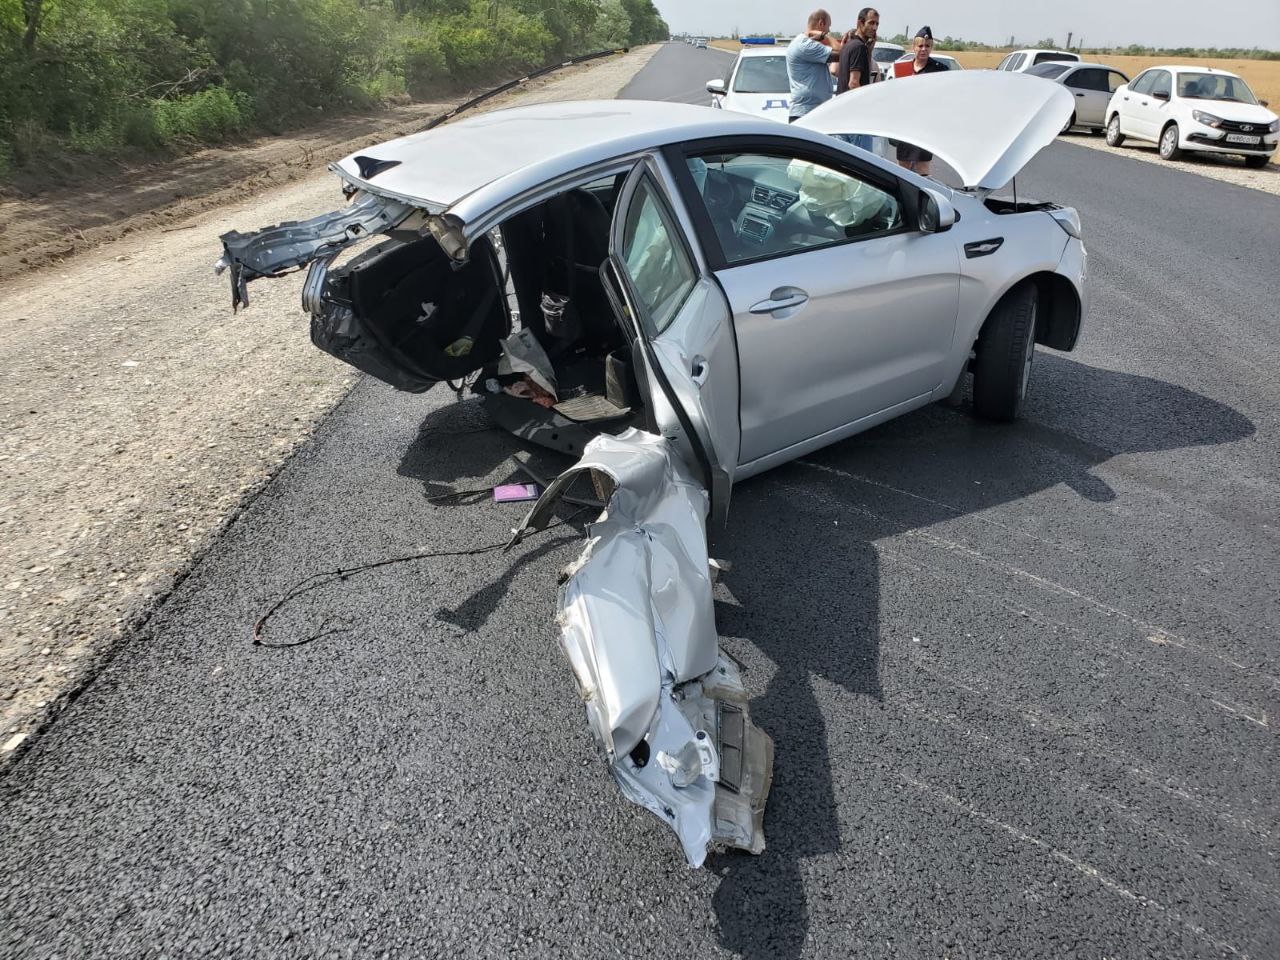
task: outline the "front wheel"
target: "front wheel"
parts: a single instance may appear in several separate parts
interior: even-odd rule
[[[1176,123],[1171,123],[1163,130],[1159,143],[1159,156],[1166,161],[1171,161],[1179,159],[1182,153],[1179,147],[1179,131]]]
[[[1034,356],[1038,293],[1035,283],[1027,281],[1014,288],[999,303],[988,318],[979,337],[973,368],[973,408],[976,415],[985,419],[1000,421],[1012,421],[1020,415],[1029,385]]]
[[[1125,139],[1124,135],[1120,131],[1120,123],[1118,114],[1112,116],[1106,128],[1106,142],[1109,146],[1118,147],[1122,145]]]
[[[1245,157],[1245,163],[1248,168],[1259,169],[1265,168],[1271,158],[1264,155],[1252,155]]]

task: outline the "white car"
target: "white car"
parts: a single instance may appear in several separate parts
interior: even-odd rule
[[[891,72],[892,64],[908,53],[903,46],[892,42],[877,40],[872,56],[880,79],[882,80],[888,77]]]
[[[718,79],[707,82],[706,89],[712,96],[711,105],[721,109],[763,117],[787,124],[789,117],[790,87],[787,70],[785,49],[776,47],[760,47],[742,49],[733,65],[728,80]]]
[[[1031,68],[1025,73],[1060,83],[1072,93],[1076,100],[1076,108],[1063,131],[1078,126],[1087,128],[1093,133],[1100,133],[1105,129],[1107,122],[1107,107],[1114,92],[1129,81],[1129,77],[1115,69],[1099,63],[1044,62]]]
[[[953,57],[947,55],[934,53],[930,55],[932,59],[941,63],[949,70],[955,71],[964,69],[958,60]],[[910,54],[904,54],[895,61],[895,63],[911,63],[914,59],[914,55]],[[885,75],[885,79],[895,79],[895,72],[891,65],[887,70]]]
[[[1162,159],[1176,160],[1184,151],[1241,155],[1249,167],[1262,168],[1269,162],[1280,139],[1280,118],[1259,101],[1242,78],[1214,68],[1170,65],[1150,68],[1113,92],[1107,108],[1107,144],[1119,147],[1127,137],[1157,143]]]
[[[708,41],[707,38],[701,37],[693,38],[692,45],[698,49],[707,49],[708,45]]]
[[[319,218],[223,236],[220,268],[230,274],[233,305],[246,304],[250,282],[308,267],[301,295],[316,346],[403,390],[422,392],[445,380],[466,380],[499,425],[581,459],[549,486],[515,533],[544,529],[575,478],[589,474],[604,505],[581,556],[566,569],[559,595],[560,640],[585,702],[588,723],[622,792],[674,829],[690,865],[701,865],[710,849],[763,850],[763,812],[772,772],[772,741],[752,722],[737,666],[718,648],[706,523],[727,511],[732,484],[948,396],[970,374],[976,414],[1000,421],[1016,417],[1026,394],[1036,346],[1073,350],[1087,315],[1086,256],[1077,213],[1054,203],[997,199],[994,194],[1058,133],[1074,104],[1062,87],[1031,78],[970,71],[926,76],[910,84],[874,84],[857,96],[837,97],[790,126],[706,106],[624,100],[541,104],[485,114],[368,148],[333,165],[349,204]],[[957,172],[965,187],[953,190],[835,139],[850,132],[898,138],[927,147]],[[493,750],[519,750],[518,730]]]
[[[1033,48],[1014,51],[1007,55],[996,68],[1000,71],[1013,72],[1026,72],[1034,66],[1048,62],[1078,62],[1082,59],[1078,53],[1048,49]]]

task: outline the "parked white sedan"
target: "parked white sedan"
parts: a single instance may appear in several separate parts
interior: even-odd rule
[[[727,80],[717,79],[706,82],[706,90],[712,95],[711,106],[726,110],[752,115],[787,123],[789,118],[790,86],[787,69],[785,48],[773,47],[760,47],[741,49]]]
[[[1062,87],[1024,76],[969,72],[923,76],[910,84],[874,84],[857,96],[835,98],[790,127],[706,106],[626,101],[543,104],[486,114],[366,149],[333,165],[350,204],[322,217],[221,237],[235,307],[247,303],[249,282],[309,266],[302,293],[315,345],[398,388],[421,392],[444,380],[468,378],[496,421],[523,437],[582,457],[547,489],[519,529],[543,529],[575,476],[591,474],[607,504],[559,592],[561,641],[583,696],[589,725],[623,793],[672,827],[690,864],[700,865],[711,848],[763,849],[763,809],[772,776],[772,741],[751,720],[738,668],[718,649],[705,521],[726,511],[733,483],[947,396],[962,378],[972,375],[975,413],[998,421],[1016,417],[1026,394],[1036,346],[1073,349],[1086,316],[1085,252],[1076,211],[1052,203],[998,199],[993,195],[1057,134],[1074,105]],[[954,191],[834,138],[853,133],[899,138],[931,149],[965,184]]]
[[[1214,68],[1170,65],[1151,68],[1114,92],[1107,107],[1107,144],[1119,147],[1127,137],[1158,143],[1160,156],[1167,160],[1177,159],[1183,151],[1241,155],[1249,167],[1262,168],[1268,163],[1280,139],[1280,118],[1257,98],[1242,78]]]
[[[1063,132],[1072,127],[1084,127],[1095,133],[1100,133],[1105,129],[1107,122],[1106,110],[1114,92],[1128,82],[1129,78],[1116,69],[1097,63],[1046,62],[1030,68],[1026,73],[1060,83],[1072,93],[1076,100],[1075,110]]]

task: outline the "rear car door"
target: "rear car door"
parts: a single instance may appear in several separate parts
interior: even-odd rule
[[[1076,117],[1078,123],[1099,126],[1103,125],[1103,117],[1111,93],[1107,86],[1106,71],[1100,68],[1081,68],[1072,72],[1064,82],[1076,99]]]
[[[722,518],[726,513],[734,474],[739,458],[739,362],[730,309],[724,294],[689,239],[687,214],[681,217],[671,199],[674,193],[662,162],[653,158],[637,167],[624,182],[613,219],[609,266],[615,291],[622,293],[621,305],[644,356],[652,408],[663,435],[678,439],[702,474],[711,497],[713,514]]]
[[[683,167],[683,186],[701,238],[732,311],[742,381],[740,464],[746,465],[926,395],[939,386],[954,334],[958,301],[959,254],[950,235],[920,233],[906,198],[917,193],[877,167],[859,165],[845,154],[791,141],[733,139],[670,151],[672,169]]]

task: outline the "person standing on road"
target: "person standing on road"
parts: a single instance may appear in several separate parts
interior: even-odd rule
[[[787,49],[786,59],[790,89],[789,122],[794,121],[830,99],[833,94],[829,64],[838,59],[843,45],[839,39],[830,35],[831,17],[827,11],[818,8],[808,17],[808,30],[794,38]]]
[[[857,14],[857,28],[845,36],[839,59],[836,94],[839,95],[868,85],[876,79],[876,71],[873,53],[877,38],[880,19],[878,11],[870,7],[865,7]]]
[[[845,35],[838,62],[836,96],[867,86],[876,79],[876,68],[873,55],[880,19],[878,11],[870,7],[865,7],[857,14],[857,28]],[[840,137],[853,145],[869,151],[874,149],[874,137],[862,134],[854,134]]]
[[[926,25],[919,30],[913,40],[914,59],[912,63],[910,72],[899,76],[906,77],[917,76],[922,74],[947,71],[946,65],[930,57],[935,43],[930,27]],[[896,157],[899,164],[905,168],[923,176],[929,176],[933,154],[912,144],[898,143]]]

